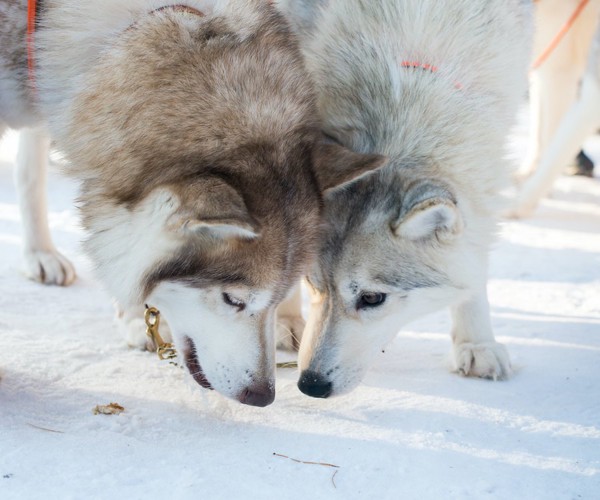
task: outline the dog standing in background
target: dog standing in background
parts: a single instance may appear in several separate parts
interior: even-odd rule
[[[600,0],[591,0],[584,8],[552,52],[530,76],[530,150],[523,169],[517,176],[523,181],[507,214],[514,217],[525,217],[531,215],[541,199],[549,193],[555,180],[574,159],[587,138],[600,128],[600,83],[598,69],[600,54]],[[540,0],[535,3],[536,19],[535,54],[540,55],[580,4],[580,0]]]

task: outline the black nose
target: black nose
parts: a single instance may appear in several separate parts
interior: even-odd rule
[[[263,385],[254,385],[246,388],[238,395],[238,401],[243,404],[260,407],[264,407],[269,405],[275,400],[275,388],[270,384]]]
[[[299,389],[305,394],[312,397],[321,398],[326,398],[330,396],[332,392],[332,383],[327,381],[323,376],[316,372],[308,370],[304,370],[301,374],[298,384]]]

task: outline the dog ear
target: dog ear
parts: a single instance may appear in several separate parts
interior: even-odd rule
[[[181,229],[188,233],[209,235],[220,239],[235,238],[252,239],[258,237],[260,233],[257,223],[249,218],[245,219],[240,217],[216,217],[212,219],[208,218],[202,219],[188,219],[183,222]]]
[[[170,221],[170,226],[185,234],[208,236],[221,239],[234,238],[254,239],[260,235],[260,225],[250,214],[241,195],[235,188],[218,178],[209,177],[195,181],[178,192],[181,204],[174,214]]]
[[[331,142],[323,142],[318,145],[315,154],[315,166],[318,183],[322,192],[326,192],[341,188],[377,170],[386,165],[388,161],[387,157],[376,154],[363,154],[354,152],[337,143]]]
[[[392,223],[391,227],[396,236],[415,241],[428,239],[435,236],[439,241],[448,241],[460,234],[463,228],[463,219],[454,199],[447,191],[438,192],[425,199],[421,198],[412,204],[408,195],[409,206],[408,210],[402,210],[397,220]]]

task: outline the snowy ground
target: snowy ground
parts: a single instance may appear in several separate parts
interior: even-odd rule
[[[490,287],[495,333],[510,351],[517,372],[508,382],[465,379],[449,372],[449,318],[443,313],[428,317],[400,333],[357,390],[345,397],[321,401],[303,396],[295,387],[297,374],[289,369],[278,372],[277,400],[264,410],[231,403],[186,382],[182,370],[159,362],[156,356],[128,349],[112,325],[112,304],[93,279],[88,261],[77,246],[82,236],[72,204],[74,184],[53,172],[49,182],[50,221],[57,246],[76,263],[80,278],[71,288],[44,287],[26,280],[20,273],[20,229],[11,169],[15,143],[13,134],[0,144],[0,363],[4,375],[0,385],[0,499],[71,498],[329,499],[468,498],[521,499],[599,499],[600,487],[600,180],[560,178],[553,199],[546,200],[533,219],[505,224],[502,238],[493,254]],[[115,401],[127,409],[119,416],[92,415],[92,407]],[[296,462],[275,453],[299,460],[335,464],[338,468]]]

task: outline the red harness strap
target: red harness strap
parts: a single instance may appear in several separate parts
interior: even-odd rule
[[[37,15],[37,0],[28,0],[27,21],[27,31],[26,46],[29,82],[33,90],[35,91],[35,79],[34,48],[34,39]]]
[[[438,73],[438,67],[430,64],[418,62],[419,61],[414,61],[402,60],[399,65],[404,68],[420,69],[434,73]],[[454,82],[454,85],[457,90],[463,90],[463,85],[459,82]]]

